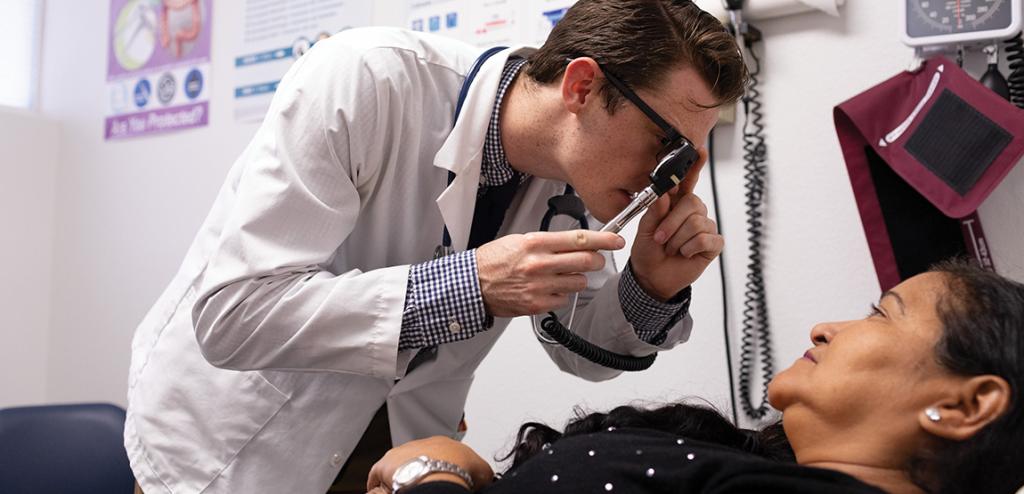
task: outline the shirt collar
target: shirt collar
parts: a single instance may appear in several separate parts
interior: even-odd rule
[[[480,182],[480,186],[496,186],[504,184],[517,173],[508,161],[501,141],[500,124],[499,126],[501,104],[505,95],[521,69],[526,63],[526,58],[510,57],[505,64],[497,92],[484,144]],[[528,175],[520,173],[520,181],[525,180]]]

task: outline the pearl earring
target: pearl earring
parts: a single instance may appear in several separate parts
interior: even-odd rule
[[[930,407],[925,410],[925,414],[930,421],[934,422],[938,422],[942,419],[939,410],[934,407]]]

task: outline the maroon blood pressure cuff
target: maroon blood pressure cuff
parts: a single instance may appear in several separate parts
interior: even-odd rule
[[[885,291],[908,277],[926,270],[931,263],[953,256],[971,254],[989,268],[993,267],[975,211],[1024,154],[1024,112],[1003,99],[947,59],[940,56],[926,61],[917,72],[904,72],[835,107],[834,122],[880,284]]]

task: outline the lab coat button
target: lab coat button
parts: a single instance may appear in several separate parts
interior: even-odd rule
[[[453,333],[459,333],[462,329],[461,324],[454,320],[451,320],[448,326],[448,329]]]
[[[330,461],[331,465],[336,467],[341,465],[343,458],[341,454],[339,453],[334,453],[331,457]]]

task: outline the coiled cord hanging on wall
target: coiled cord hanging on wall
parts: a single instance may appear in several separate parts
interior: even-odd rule
[[[1020,32],[1014,37],[1005,41],[1005,48],[1010,71],[1010,74],[1007,80],[1010,92],[1010,102],[1019,107],[1024,109],[1024,38]]]
[[[746,414],[755,420],[763,417],[771,410],[767,401],[767,384],[774,376],[763,272],[762,249],[763,225],[762,221],[766,176],[766,153],[762,107],[759,88],[760,60],[754,51],[752,39],[747,38],[745,43],[753,63],[748,90],[743,100],[745,119],[743,128],[745,184],[749,260],[745,286],[741,342],[739,389],[742,405]],[[752,401],[752,375],[756,357],[760,357],[760,369],[763,380],[763,389],[760,403],[755,407]]]

